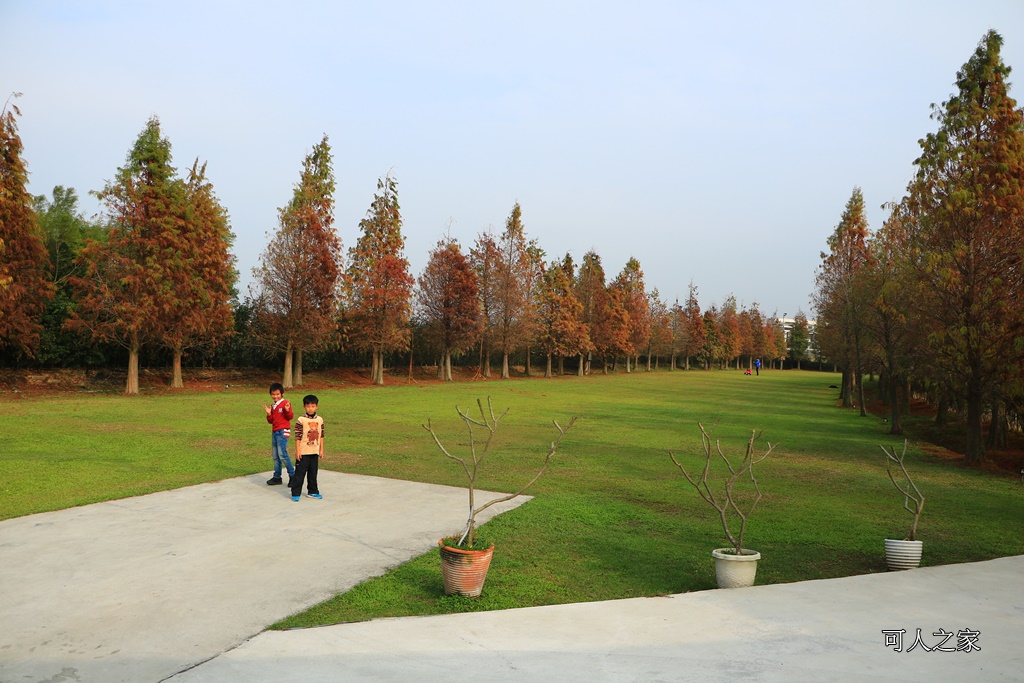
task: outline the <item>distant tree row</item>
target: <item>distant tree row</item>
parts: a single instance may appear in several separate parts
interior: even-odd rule
[[[523,372],[532,375],[531,358],[544,358],[544,375],[563,374],[567,358],[581,376],[598,363],[602,371],[638,368],[643,357],[648,371],[665,359],[670,367],[725,367],[762,358],[767,366],[787,356],[787,340],[778,320],[728,298],[721,306],[701,312],[694,284],[685,304],[664,302],[656,289],[648,292],[640,262],[633,258],[608,282],[599,255],[591,250],[577,266],[570,255],[549,261],[536,239],[527,238],[521,205],[514,204],[502,232],[482,231],[467,252],[450,236],[438,241],[417,281],[405,257],[397,181],[390,176],[381,179],[353,246],[346,253],[334,223],[335,182],[330,144],[326,135],[305,157],[290,200],[278,210],[277,225],[261,255],[248,296],[238,297],[231,225],[198,158],[181,178],[157,118],[150,119],[114,176],[97,194],[103,211],[97,224],[82,217],[74,189],[55,187],[51,198],[29,196],[16,119],[20,114],[11,97],[0,114],[0,241],[0,347],[3,363],[30,361],[40,366],[99,367],[127,363],[126,393],[138,393],[140,359],[172,364],[172,386],[182,387],[182,360],[227,366],[283,361],[285,386],[301,384],[305,357],[316,363],[359,363],[368,356],[373,380],[382,385],[388,357],[414,352],[437,366],[438,378],[452,380],[452,358],[475,365],[482,376],[492,377],[492,362],[500,358],[500,378],[511,377],[516,359],[523,359]],[[805,352],[797,329],[790,349],[798,360]]]
[[[855,188],[829,241],[816,277],[817,341],[822,354],[843,368],[842,398],[845,406],[856,402],[864,415],[863,373],[878,372],[891,412],[891,433],[902,433],[901,415],[912,395],[912,386],[921,386],[938,406],[938,420],[944,422],[951,407],[964,426],[966,460],[983,463],[986,447],[1004,447],[1011,422],[1020,430],[1024,409],[1024,114],[1007,92],[1010,69],[1000,60],[1001,36],[990,30],[957,75],[956,92],[932,113],[939,129],[920,140],[921,155],[915,162],[916,172],[903,199],[888,206],[890,213],[882,228],[872,235],[865,217],[862,191]],[[986,417],[991,426],[987,442],[982,427]]]

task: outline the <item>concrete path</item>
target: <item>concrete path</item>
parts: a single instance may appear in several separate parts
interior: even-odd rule
[[[1024,556],[883,574],[638,599],[447,616],[392,619],[284,632],[260,632],[265,626],[426,551],[463,522],[464,490],[322,471],[323,500],[290,501],[283,487],[266,487],[265,474],[0,522],[0,683],[119,682],[227,683],[359,681],[450,681],[455,670],[467,669],[477,680],[582,682],[629,681],[1021,681],[1024,675]],[[919,630],[923,645],[912,647]]]
[[[1024,681],[1024,556],[983,562],[835,579],[627,600],[430,617],[391,619],[284,632],[264,632],[235,650],[169,680],[173,683],[403,681],[450,683],[458,670],[479,681],[555,681],[569,683],[676,681],[726,682],[921,681]],[[886,643],[886,630],[902,630],[902,648]],[[928,651],[912,646],[919,628]],[[934,635],[941,629],[954,635],[947,641]]]
[[[438,539],[464,525],[468,503],[464,489],[321,471],[320,486],[324,500],[304,498],[294,504],[283,486],[267,487],[267,473],[0,522],[0,683],[60,682],[131,683],[160,681],[243,643],[274,621],[303,610],[434,547]],[[486,510],[488,519],[529,499],[521,498]]]

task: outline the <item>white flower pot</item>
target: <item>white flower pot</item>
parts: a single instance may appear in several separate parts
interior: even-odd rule
[[[889,570],[902,570],[915,568],[919,566],[922,554],[923,542],[919,540],[911,541],[907,540],[885,539],[884,542],[886,559]]]
[[[737,555],[734,548],[722,548],[713,550],[712,555],[715,560],[716,575],[719,588],[736,588],[752,586],[755,580],[757,563],[761,556],[759,552],[743,548],[742,554]]]

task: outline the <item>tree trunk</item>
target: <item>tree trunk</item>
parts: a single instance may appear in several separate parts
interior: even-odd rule
[[[853,403],[853,389],[854,379],[852,371],[848,367],[844,367],[842,375],[842,384],[841,391],[842,407],[847,408],[852,407]]]
[[[180,346],[173,348],[172,377],[172,388],[183,389],[182,366],[182,351]]]
[[[544,377],[548,378],[552,377],[552,354],[548,353],[546,356],[546,367]]]
[[[632,369],[631,366],[631,362],[632,358],[630,354],[627,353],[625,356],[626,368],[626,373],[631,373]]]
[[[452,376],[451,351],[447,350],[445,356],[445,381],[449,382],[453,381]]]
[[[936,426],[944,426],[948,420],[948,412],[949,404],[946,392],[944,386],[939,386],[939,396],[935,422]]]
[[[902,435],[903,431],[900,414],[899,395],[898,383],[891,376],[887,383],[890,406],[890,427],[889,434],[894,435]]]
[[[1000,401],[993,396],[991,403],[991,417],[989,430],[985,447],[999,449],[998,441],[999,425],[1001,421]]]
[[[903,383],[904,389],[904,402],[902,406],[903,414],[905,416],[911,416],[912,395],[912,391],[910,377],[905,378]]]
[[[525,373],[526,377],[531,375],[531,369],[530,348],[527,344],[526,350]]]
[[[581,353],[579,359],[579,363],[577,371],[577,376],[580,377],[584,376],[585,372],[585,357],[583,353]]]
[[[303,386],[303,350],[300,348],[296,348],[294,352],[293,377],[293,382],[294,386]]]
[[[383,355],[382,351],[378,349],[374,349],[372,362],[374,367],[371,374],[372,374],[374,384],[380,386],[384,386]]]
[[[981,389],[980,382],[975,376],[968,380],[966,401],[967,405],[965,458],[968,463],[979,465],[985,463],[985,451],[982,425],[983,411],[983,393]]]
[[[867,415],[864,396],[863,379],[860,369],[859,360],[858,358],[858,364],[856,380],[857,381],[858,399],[860,410],[860,416],[865,417]]]
[[[286,349],[284,359],[284,368],[282,382],[282,386],[286,389],[293,387],[293,348],[291,342],[289,342]]]
[[[503,352],[502,361],[501,379],[506,379],[510,378],[509,365],[509,355],[507,351]]]
[[[564,374],[564,355],[559,355],[558,360],[558,375],[561,376]]]
[[[133,334],[129,346],[129,355],[127,379],[125,393],[129,395],[137,395],[139,392],[139,359],[140,345],[138,339],[137,334]]]
[[[483,358],[483,369],[482,373],[484,377],[490,378],[492,373],[491,372],[491,367],[490,348],[485,348]]]

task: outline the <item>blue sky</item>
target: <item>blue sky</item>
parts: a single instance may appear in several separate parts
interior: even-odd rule
[[[418,277],[431,247],[449,231],[467,248],[483,229],[501,230],[514,202],[520,202],[528,236],[537,239],[550,258],[597,250],[610,280],[632,255],[640,261],[648,285],[670,303],[695,283],[705,308],[733,293],[742,304],[757,302],[766,313],[809,312],[815,267],[855,185],[863,189],[872,230],[885,220],[881,203],[899,200],[912,176],[920,138],[936,128],[929,109],[953,93],[955,75],[990,27],[1004,35],[1003,61],[1015,68],[1011,84],[1024,72],[1024,1],[771,3],[759,2],[516,2],[493,8],[478,2],[153,2],[0,0],[0,90],[22,92],[20,126],[33,194],[48,194],[58,184],[76,188],[87,216],[99,210],[88,194],[113,177],[150,115],[158,115],[182,174],[198,156],[231,218],[244,288],[297,178],[303,157],[326,132],[334,149],[337,227],[346,249],[354,244],[379,177],[392,172],[399,184],[408,259]]]

